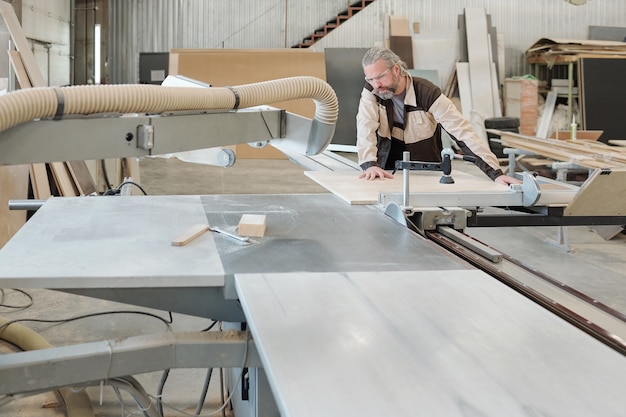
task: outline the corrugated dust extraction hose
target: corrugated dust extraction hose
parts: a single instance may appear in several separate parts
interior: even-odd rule
[[[0,97],[0,132],[23,123],[44,118],[61,118],[66,115],[84,115],[106,113],[138,113],[157,114],[170,111],[233,109],[251,107],[283,101],[308,98],[314,100],[316,106],[315,119],[324,124],[335,125],[338,115],[338,104],[335,92],[327,83],[318,78],[307,76],[300,76],[231,87],[194,88],[184,87],[166,87],[155,85],[134,84],[124,85],[92,85],[61,87],[41,87],[15,91]]]
[[[18,324],[14,323],[0,331],[0,339],[4,340],[18,347],[24,351],[28,351],[51,348],[53,347],[48,341],[32,329]],[[74,392],[71,388],[62,388],[58,390],[60,395],[65,403],[67,414],[68,417],[93,417],[95,414],[90,399],[85,391]],[[0,326],[10,321],[0,316]]]

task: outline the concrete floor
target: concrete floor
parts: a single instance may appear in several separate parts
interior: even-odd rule
[[[570,252],[547,242],[557,238],[558,229],[554,227],[522,227],[518,228],[475,228],[466,230],[469,234],[532,267],[540,270],[564,283],[586,293],[626,315],[626,236],[622,232],[608,242],[588,227],[568,227]],[[149,195],[176,194],[275,194],[290,193],[303,194],[328,192],[303,174],[303,168],[288,160],[239,159],[231,169],[183,162],[176,159],[147,158],[141,161],[141,184]],[[23,323],[37,331],[53,345],[57,346],[165,331],[167,325],[152,317],[130,313],[94,317],[61,324]],[[0,316],[10,320],[20,318],[67,318],[91,312],[130,310],[148,312],[167,318],[168,313],[46,290],[28,290],[35,300],[31,307],[20,311],[0,306]],[[193,413],[205,375],[205,369],[173,370],[165,387],[163,401],[189,413]],[[0,416],[65,416],[64,406],[52,392],[16,400],[0,408]],[[124,410],[111,388],[87,388],[97,416],[103,417],[138,414],[139,410],[128,396],[124,395]],[[178,331],[198,331],[210,325],[209,320],[175,314],[172,329]],[[219,375],[215,372],[202,415],[206,415],[219,408],[220,396]],[[148,393],[155,395],[162,373],[157,372],[137,376]],[[3,299],[4,304],[21,305],[28,301],[22,294],[7,290]],[[455,167],[470,172],[474,171],[474,166],[463,164]],[[0,343],[0,352],[13,351],[14,347]],[[166,409],[166,416],[183,416],[181,412]]]

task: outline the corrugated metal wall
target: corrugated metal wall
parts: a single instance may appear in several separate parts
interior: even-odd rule
[[[584,6],[574,6],[563,0],[379,0],[350,21],[350,25],[342,26],[314,46],[318,50],[329,47],[360,47],[382,43],[388,32],[388,15],[401,15],[407,17],[411,26],[415,22],[419,23],[420,33],[413,35],[414,44],[433,42],[433,39],[455,41],[453,48],[458,48],[458,17],[466,7],[483,7],[491,17],[492,23],[504,38],[505,50],[505,76],[521,75],[530,72],[524,53],[534,42],[543,37],[587,39],[590,25],[626,27],[626,0],[588,0]],[[443,45],[452,45],[452,42],[439,43]],[[438,56],[431,56],[435,61]],[[447,54],[448,50],[440,53]]]
[[[31,45],[33,53],[47,85],[55,86],[70,84],[70,47],[69,43],[71,20],[70,0],[57,0],[53,2],[46,0],[31,0],[22,2],[21,14],[21,23],[23,31]]]
[[[112,83],[137,83],[139,52],[165,52],[175,48],[280,48],[291,47],[324,23],[348,7],[348,0],[182,0],[110,0],[109,69]]]
[[[109,68],[112,82],[130,83],[138,81],[139,52],[166,52],[173,48],[282,48],[294,45],[347,7],[350,1],[339,0],[110,0]],[[446,40],[449,48],[458,48],[457,22],[465,7],[484,7],[492,19],[492,23],[504,37],[506,58],[506,76],[517,75],[528,72],[523,52],[540,37],[587,39],[589,25],[626,27],[626,0],[588,0],[585,6],[574,6],[563,0],[379,0],[372,5],[318,43],[314,49],[319,50],[328,47],[368,47],[384,41],[389,15],[402,15],[408,18],[410,23],[419,22],[420,33],[412,36],[418,43],[422,40]],[[450,51],[444,51],[448,55],[455,55]]]

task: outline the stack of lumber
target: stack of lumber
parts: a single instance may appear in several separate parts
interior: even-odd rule
[[[456,65],[456,69],[463,115],[469,120],[473,111],[484,119],[502,116],[502,108],[500,98],[500,81],[498,75],[498,68],[503,68],[503,57],[499,50],[497,43],[497,31],[491,24],[490,16],[485,13],[485,8],[465,8],[465,14],[459,17],[461,29],[462,42],[467,48],[467,60],[461,59]]]
[[[559,161],[568,162],[583,167],[593,169],[622,168],[626,168],[626,148],[612,146],[593,140],[566,140],[546,139],[503,131],[493,131],[501,136],[502,143],[507,147],[529,151],[542,156]]]
[[[526,52],[527,57],[539,57],[545,60],[549,64],[555,62],[557,57],[565,55],[607,56],[626,56],[626,43],[616,41],[594,40],[581,40],[550,38],[541,38],[532,45]]]
[[[88,195],[96,192],[96,183],[85,161],[38,163],[29,165],[0,166],[0,248],[26,223],[26,211],[10,211],[7,204],[11,200],[20,200],[29,198],[31,193],[35,199],[46,199],[52,196],[71,196]],[[0,2],[0,15],[11,36],[16,49],[8,51],[10,61],[20,88],[47,87],[46,82],[31,49],[31,45],[27,39],[16,15],[12,5],[6,2]],[[129,159],[123,161],[128,169],[135,174],[134,181],[138,182],[138,161]]]
[[[397,16],[391,15],[389,18],[389,48],[394,52],[407,64],[408,68],[414,68],[413,48],[412,39],[410,32],[409,23],[407,18],[403,16]]]
[[[626,83],[623,75],[626,68],[626,42],[602,40],[585,40],[541,38],[525,51],[530,64],[545,64],[549,69],[556,65],[568,64],[569,68],[568,82],[570,83],[570,100],[578,92],[580,112],[576,121],[582,130],[601,130],[605,132],[602,140],[623,139],[622,114],[626,92]],[[573,103],[569,103],[568,120],[573,113]],[[574,66],[577,66],[578,79],[574,80]],[[573,86],[577,80],[577,86]]]

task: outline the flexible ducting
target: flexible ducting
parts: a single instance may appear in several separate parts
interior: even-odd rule
[[[4,340],[16,346],[25,351],[45,349],[54,347],[48,341],[36,332],[30,328],[14,323],[0,331],[0,339]],[[92,417],[95,415],[89,396],[83,391],[77,392],[73,392],[71,388],[63,388],[58,391],[65,403],[68,417]],[[0,325],[8,323],[7,319],[0,317]]]
[[[140,113],[157,114],[170,111],[233,109],[250,107],[297,99],[312,99],[316,105],[315,119],[324,124],[335,125],[338,115],[338,104],[335,92],[327,83],[317,77],[301,76],[230,87],[195,88],[181,87],[165,87],[154,85],[94,85],[59,87],[41,87],[15,91],[0,97],[0,132],[23,123],[44,118],[61,118],[66,115],[83,115],[107,113]]]

